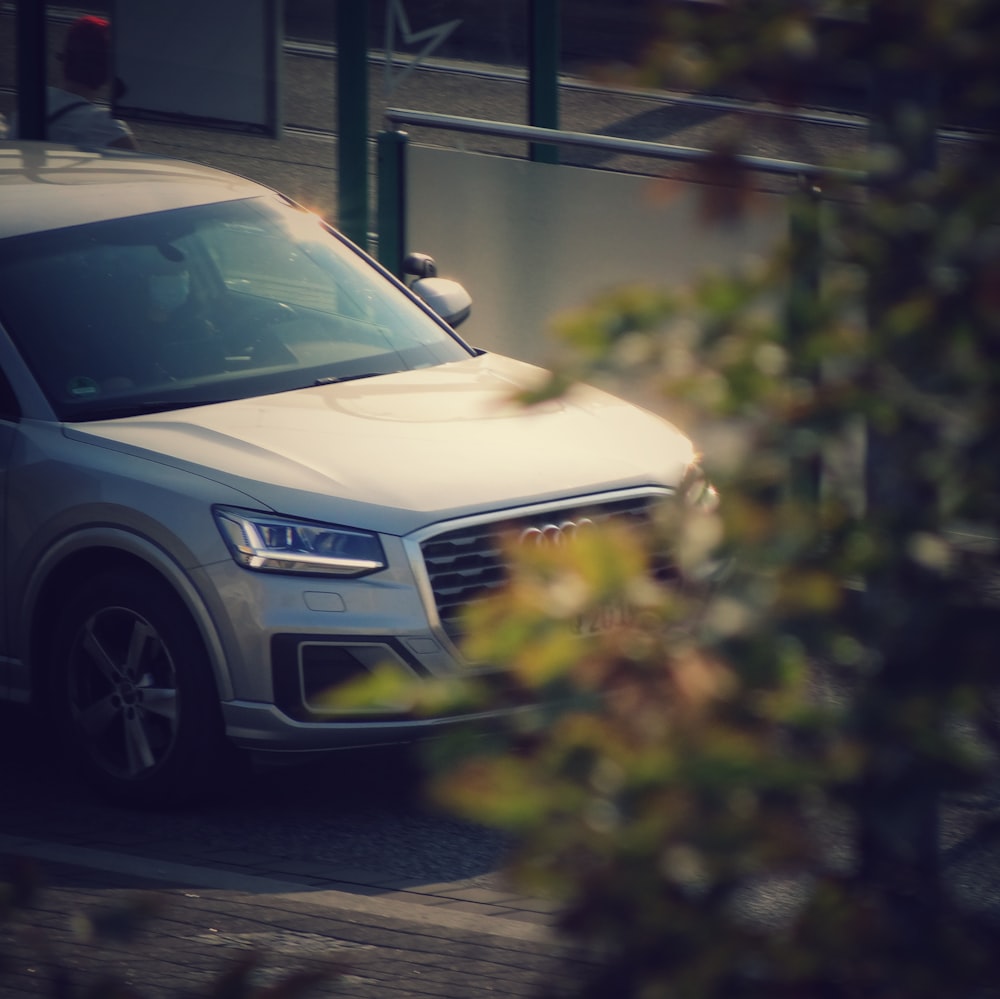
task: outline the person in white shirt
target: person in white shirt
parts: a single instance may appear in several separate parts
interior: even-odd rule
[[[62,87],[47,87],[47,137],[49,141],[77,145],[137,149],[134,136],[126,123],[112,117],[110,111],[96,102],[107,86],[111,77],[110,25],[106,18],[86,14],[76,19],[68,30],[62,55]],[[17,119],[13,115],[9,131],[11,137],[18,136]]]

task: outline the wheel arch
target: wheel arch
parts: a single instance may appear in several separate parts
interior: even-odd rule
[[[170,587],[192,619],[204,643],[212,671],[212,678],[220,699],[232,698],[232,684],[222,643],[204,601],[184,570],[158,547],[142,538],[116,531],[98,531],[90,536],[67,540],[55,547],[39,565],[27,586],[24,642],[26,660],[30,666],[32,702],[41,705],[45,703],[51,667],[55,617],[75,589],[85,584],[88,579],[109,571],[133,569],[158,577]]]

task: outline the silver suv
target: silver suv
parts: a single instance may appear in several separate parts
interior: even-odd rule
[[[412,739],[455,719],[415,719],[387,711],[336,713],[323,698],[328,688],[386,663],[416,679],[476,668],[461,656],[461,608],[505,580],[497,534],[512,529],[534,539],[569,531],[584,518],[644,518],[651,503],[671,492],[695,457],[690,441],[665,421],[592,388],[526,411],[511,396],[539,379],[539,369],[468,346],[426,302],[435,301],[454,322],[468,309],[461,287],[430,277],[408,289],[317,217],[269,189],[228,174],[177,161],[24,143],[0,149],[0,696],[37,704],[98,787],[126,801],[167,802],[205,787],[232,750],[292,754]]]

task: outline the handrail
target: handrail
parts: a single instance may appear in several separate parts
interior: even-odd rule
[[[576,146],[675,161],[700,162],[713,155],[710,151],[661,143],[547,128],[411,110],[389,108],[383,116],[394,125],[422,126],[446,130],[560,145]],[[814,178],[823,177],[858,182],[867,181],[866,172],[827,167],[737,153],[733,158],[737,164],[758,171],[789,176]]]

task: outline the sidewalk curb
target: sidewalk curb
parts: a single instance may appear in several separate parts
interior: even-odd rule
[[[0,856],[19,857],[60,865],[103,871],[140,880],[215,891],[234,892],[249,896],[244,902],[265,905],[290,901],[339,912],[392,920],[538,943],[554,941],[554,933],[549,925],[506,917],[486,904],[482,905],[483,914],[468,910],[454,911],[428,902],[426,896],[398,891],[387,891],[384,898],[321,887],[317,888],[290,881],[174,862],[148,859],[121,853],[0,834]]]

